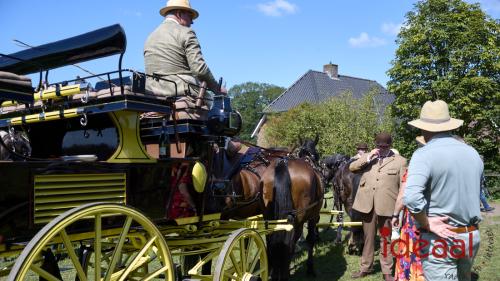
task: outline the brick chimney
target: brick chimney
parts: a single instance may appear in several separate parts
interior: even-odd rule
[[[324,65],[323,70],[323,72],[327,74],[330,78],[335,79],[339,78],[338,77],[338,65],[334,64],[331,63]]]

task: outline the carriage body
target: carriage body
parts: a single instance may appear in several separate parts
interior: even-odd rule
[[[0,279],[25,280],[28,271],[48,280],[60,274],[60,270],[50,271],[45,267],[59,264],[58,259],[71,259],[75,267],[75,275],[69,278],[86,279],[85,275],[92,264],[84,260],[91,256],[107,264],[101,268],[94,264],[95,280],[101,276],[108,280],[132,274],[148,278],[172,280],[174,270],[169,248],[179,255],[205,255],[204,260],[184,269],[191,276],[207,279],[223,276],[228,253],[220,253],[242,247],[238,239],[246,239],[245,246],[258,248],[253,267],[261,263],[259,276],[267,276],[267,263],[264,243],[260,235],[278,228],[280,222],[260,223],[250,221],[233,223],[219,221],[220,214],[207,214],[204,203],[208,192],[206,188],[199,195],[197,216],[173,221],[165,218],[169,198],[172,166],[182,163],[205,163],[210,179],[213,146],[238,133],[241,126],[241,116],[231,109],[229,97],[215,93],[211,96],[212,107],[203,113],[204,119],[178,119],[175,111],[178,98],[175,93],[170,98],[146,92],[144,87],[146,74],[122,68],[121,63],[126,47],[125,33],[118,24],[78,36],[8,55],[0,56],[0,74],[19,75],[40,72],[40,82],[36,90],[24,84],[20,88],[16,83],[25,78],[13,76],[14,83],[6,83],[0,75],[0,131],[6,132],[2,136],[2,156],[9,155],[10,159],[0,161]],[[41,83],[51,69],[110,55],[119,55],[118,70],[52,84]],[[172,148],[189,142],[194,151],[193,155],[159,158],[148,149],[146,145],[158,146],[159,138],[166,137]],[[201,274],[202,266],[216,260],[219,255],[223,256],[215,272]],[[146,112],[156,112],[164,117],[141,121],[140,115]],[[232,232],[242,227],[261,228],[259,233],[242,229]],[[94,87],[86,81],[103,77]],[[158,263],[164,266],[151,273],[151,266]],[[11,141],[11,151],[5,151],[6,140]],[[126,270],[117,268],[126,266],[121,262],[130,262]],[[128,256],[130,260],[120,261],[123,256]]]
[[[85,77],[75,81],[67,81],[41,87],[33,95],[33,101],[29,103],[5,93],[14,92],[5,85],[2,90],[2,113],[0,117],[0,128],[7,132],[24,132],[31,143],[30,158],[13,161],[0,161],[0,185],[2,189],[0,196],[0,238],[4,249],[33,235],[43,226],[65,211],[86,203],[103,202],[126,204],[137,208],[155,220],[165,216],[165,194],[168,193],[171,161],[160,161],[148,155],[138,136],[138,115],[148,110],[170,114],[172,102],[162,97],[144,94],[138,79],[131,80],[141,74],[127,70],[119,69],[99,76],[107,77],[94,87],[84,81],[93,77]],[[118,24],[82,35],[37,47],[10,55],[0,60],[0,70],[24,74],[58,67],[120,53],[120,62],[126,47],[126,38],[123,30]],[[209,137],[206,129],[203,134]],[[131,74],[126,78],[125,73]]]

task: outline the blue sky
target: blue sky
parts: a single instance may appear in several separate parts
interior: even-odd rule
[[[223,76],[228,87],[248,81],[268,83],[288,87],[309,69],[321,71],[324,64],[331,62],[339,65],[339,74],[375,80],[385,86],[388,79],[386,74],[397,47],[395,42],[397,31],[403,22],[405,14],[412,9],[416,1],[396,0],[343,0],[191,0],[191,4],[201,14],[192,26],[199,38],[205,58],[216,78]],[[126,0],[75,0],[71,1],[43,0],[0,0],[0,53],[12,53],[23,49],[12,41],[16,39],[34,45],[38,45],[66,38],[116,23],[122,24],[126,32],[128,44],[123,66],[139,70],[144,70],[142,52],[144,42],[149,34],[163,20],[158,11],[167,1],[153,0],[136,1]],[[112,57],[82,64],[92,72],[97,73],[116,69],[118,58]],[[85,74],[73,67],[66,67],[51,72],[51,83]],[[500,0],[480,0],[483,9],[494,18],[500,18]]]

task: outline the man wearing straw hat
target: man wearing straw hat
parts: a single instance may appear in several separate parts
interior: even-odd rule
[[[215,90],[218,88],[218,83],[214,78],[202,55],[201,49],[196,34],[190,27],[193,22],[200,14],[190,6],[189,0],[169,0],[164,8],[160,9],[160,14],[165,17],[164,21],[150,34],[146,41],[144,49],[145,69],[147,74],[152,75],[157,75],[160,79],[148,77],[146,81],[146,90],[158,94],[169,96],[198,96],[200,81],[206,81],[208,88]]]
[[[424,274],[427,280],[471,280],[471,271],[474,258],[478,250],[480,241],[478,224],[481,219],[479,198],[481,175],[483,171],[483,163],[475,149],[453,137],[451,131],[461,126],[464,122],[450,117],[447,103],[438,99],[437,101],[427,101],[422,107],[419,119],[409,122],[409,125],[420,129],[427,145],[416,150],[412,156],[409,166],[407,184],[404,194],[404,203],[414,215],[420,227],[422,244],[421,253]]]

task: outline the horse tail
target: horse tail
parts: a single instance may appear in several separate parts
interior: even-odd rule
[[[267,244],[267,252],[269,259],[269,266],[271,278],[273,280],[289,280],[289,269],[291,260],[294,250],[294,243],[293,239],[295,231],[291,231],[278,231],[266,236]],[[291,220],[290,214],[292,213],[291,178],[288,165],[288,158],[277,160],[274,170],[273,192],[274,196],[272,204],[274,206],[269,209],[271,219],[281,219],[285,218]]]
[[[274,219],[279,219],[288,218],[288,216],[291,212],[293,208],[292,204],[291,187],[291,179],[288,167],[288,159],[284,158],[277,161],[275,169],[274,184]]]

